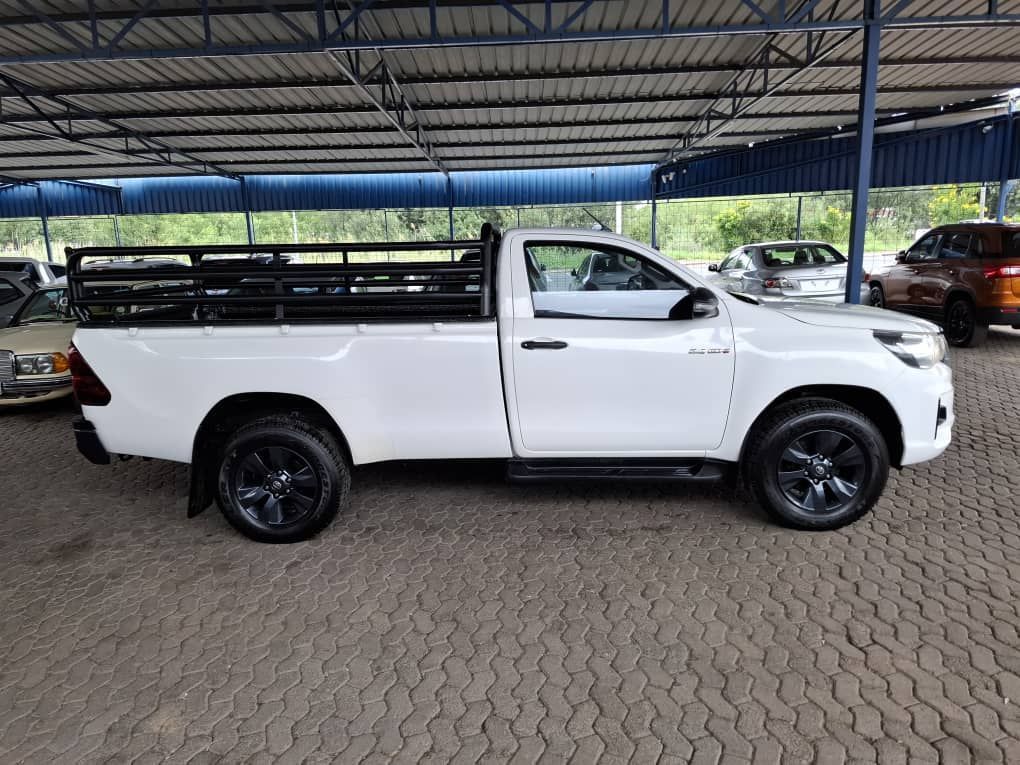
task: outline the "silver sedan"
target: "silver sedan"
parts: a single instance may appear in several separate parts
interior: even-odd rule
[[[847,258],[828,243],[814,241],[787,241],[750,244],[737,247],[720,263],[709,265],[711,282],[729,291],[747,293],[768,299],[785,300],[815,299],[830,302],[843,302],[848,264]],[[868,304],[866,291],[862,289],[862,302]]]

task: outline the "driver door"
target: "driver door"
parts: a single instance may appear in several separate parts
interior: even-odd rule
[[[883,279],[886,305],[890,307],[906,308],[912,311],[923,310],[923,297],[922,270],[925,265],[934,262],[941,238],[941,233],[931,232],[920,239],[906,251],[902,260],[891,267]]]
[[[522,456],[626,457],[631,456],[695,456],[717,447],[723,438],[734,372],[734,339],[728,315],[721,302],[715,315],[692,319],[668,319],[670,309],[693,288],[670,268],[647,255],[596,242],[580,244],[576,241],[527,241],[527,247],[551,273],[569,269],[593,251],[620,256],[635,275],[624,287],[612,290],[542,291],[526,271],[521,238],[511,244],[514,313],[512,332],[503,350],[510,361],[507,398],[516,451]]]

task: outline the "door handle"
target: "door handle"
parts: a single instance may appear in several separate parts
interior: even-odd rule
[[[533,340],[526,340],[521,343],[521,347],[528,350],[537,349],[544,349],[557,350],[566,348],[568,345],[565,341],[544,339],[537,339]]]

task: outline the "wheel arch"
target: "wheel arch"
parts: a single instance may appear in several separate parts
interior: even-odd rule
[[[977,304],[976,296],[966,289],[959,286],[952,286],[946,293],[943,303],[942,310],[944,315],[948,310],[949,306],[956,300],[962,298],[968,300],[975,308]]]
[[[352,456],[348,440],[337,422],[319,403],[305,396],[272,392],[250,392],[228,396],[216,403],[204,417],[196,432],[193,443],[191,466],[191,481],[188,512],[189,518],[199,514],[212,503],[214,495],[213,479],[215,471],[209,469],[209,461],[217,452],[231,432],[242,423],[270,414],[297,414],[330,431],[336,438],[346,460],[351,464]]]
[[[904,449],[902,424],[895,410],[886,397],[876,390],[861,386],[841,385],[809,385],[791,389],[781,394],[771,401],[758,415],[744,437],[740,452],[739,464],[743,464],[747,447],[765,417],[777,407],[790,401],[808,398],[818,398],[834,400],[856,409],[873,421],[885,440],[889,452],[890,462],[893,467],[900,468]]]

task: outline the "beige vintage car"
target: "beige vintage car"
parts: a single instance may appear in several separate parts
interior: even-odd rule
[[[70,395],[72,391],[67,352],[77,322],[69,314],[65,283],[61,280],[37,291],[21,308],[10,327],[0,330],[0,407],[46,401]]]

